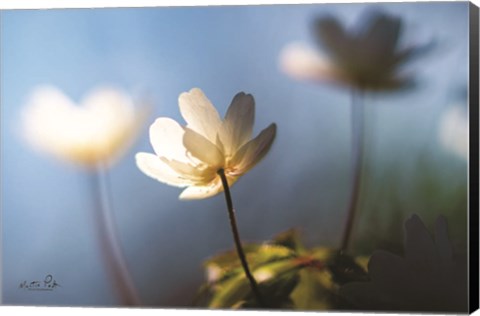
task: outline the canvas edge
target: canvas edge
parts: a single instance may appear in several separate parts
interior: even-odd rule
[[[469,7],[469,105],[469,201],[469,313],[472,313],[479,308],[479,211],[479,170],[478,166],[479,156],[479,56],[479,9],[474,3],[470,2]]]

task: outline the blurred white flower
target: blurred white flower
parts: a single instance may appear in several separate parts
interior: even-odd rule
[[[441,144],[448,150],[460,157],[468,161],[469,149],[469,124],[467,108],[461,105],[455,105],[448,108],[442,115],[439,125],[439,139]]]
[[[334,83],[344,81],[346,80],[329,60],[314,49],[302,43],[293,42],[289,44],[281,51],[280,58],[280,68],[286,73],[299,80],[308,80]]]
[[[423,223],[418,216],[414,215],[405,222],[405,258],[383,251],[375,251],[370,260],[368,266],[370,282],[355,282],[347,284],[341,288],[342,295],[356,307],[367,310],[397,311],[450,312],[467,312],[468,282],[466,257],[455,257],[448,235],[447,223],[444,217],[439,217],[435,224],[435,238],[431,236]]]
[[[28,141],[38,149],[62,159],[88,166],[93,166],[100,162],[107,164],[111,163],[123,153],[131,144],[137,135],[140,127],[146,117],[147,109],[136,109],[130,96],[112,88],[99,88],[87,95],[78,106],[58,89],[52,86],[43,86],[37,88],[31,95],[22,114],[23,128],[24,134]]]
[[[280,54],[280,68],[286,73],[297,79],[336,83],[341,85],[352,86],[362,90],[394,90],[409,87],[413,82],[413,76],[400,72],[400,67],[412,58],[428,50],[431,45],[417,46],[410,46],[399,50],[398,45],[402,29],[402,22],[400,18],[393,17],[381,12],[371,11],[362,25],[356,26],[354,30],[350,31],[345,30],[338,20],[332,17],[317,18],[315,25],[315,36],[319,43],[324,48],[325,55],[302,44],[288,44]]]
[[[137,167],[147,175],[161,182],[177,187],[186,188],[180,195],[179,199],[200,199],[210,197],[223,191],[222,181],[216,172],[223,169],[229,185],[233,184],[239,177],[248,171],[266,155],[272,145],[276,132],[276,126],[273,122],[256,137],[251,140],[254,120],[254,100],[251,95],[240,92],[233,99],[224,119],[220,118],[218,112],[200,89],[194,88],[188,92],[182,93],[179,97],[179,105],[181,113],[187,124],[185,128],[170,118],[160,117],[150,126],[150,141],[156,154],[144,153],[138,153],[136,157]]]

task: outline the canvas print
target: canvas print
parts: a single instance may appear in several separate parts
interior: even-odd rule
[[[1,301],[3,305],[125,307],[318,311],[363,311],[467,313],[478,307],[478,181],[468,175],[478,175],[478,8],[469,2],[413,2],[409,3],[344,3],[330,4],[12,10],[1,10]]]

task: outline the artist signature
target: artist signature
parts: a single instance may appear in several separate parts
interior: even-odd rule
[[[60,286],[51,274],[47,274],[43,280],[34,280],[29,282],[25,280],[26,281],[22,281],[19,285],[19,288],[22,289],[32,291],[52,291],[56,288]]]

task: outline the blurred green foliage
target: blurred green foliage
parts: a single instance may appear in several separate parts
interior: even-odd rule
[[[373,157],[367,157],[362,185],[360,213],[358,213],[355,231],[351,249],[354,254],[369,254],[376,249],[382,249],[399,254],[403,254],[404,221],[414,213],[419,215],[425,223],[434,223],[437,216],[442,215],[447,218],[449,225],[449,236],[456,251],[462,253],[467,250],[468,202],[468,171],[466,162],[446,154],[434,154],[426,149],[412,158],[408,166],[403,162],[391,158],[386,161],[380,162]]]
[[[232,308],[317,310],[338,309],[349,308],[338,294],[339,287],[347,282],[356,281],[367,281],[367,275],[365,265],[367,260],[360,258],[355,259],[336,250],[323,247],[308,249],[304,247],[299,237],[298,231],[292,229],[278,235],[270,241],[260,244],[250,244],[243,247],[251,270],[257,282],[266,306],[259,306],[252,292],[237,255],[236,251],[228,251],[215,256],[207,260],[204,264],[207,281],[200,289],[195,305],[211,308]]]

